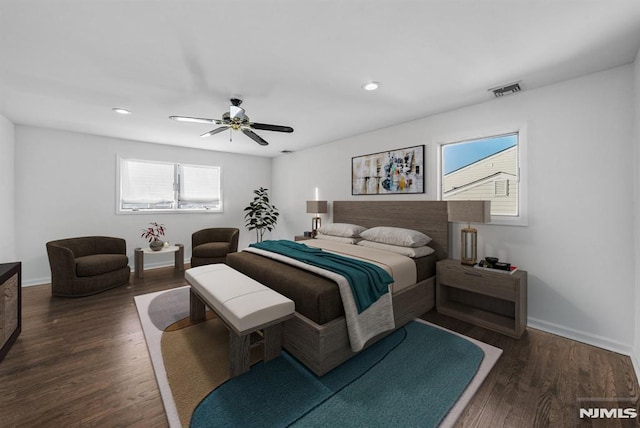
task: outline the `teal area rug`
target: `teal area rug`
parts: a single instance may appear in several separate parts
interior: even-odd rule
[[[474,377],[485,355],[480,347],[462,337],[432,326],[413,321],[319,379],[286,353],[272,362],[255,364],[248,373],[228,381],[210,393],[196,408],[191,419],[191,428],[215,427],[322,427],[339,425],[345,427],[406,426],[435,427],[440,424]]]

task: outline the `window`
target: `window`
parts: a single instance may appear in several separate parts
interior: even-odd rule
[[[199,211],[222,212],[222,206],[220,175],[221,167],[198,165],[189,165],[120,158],[119,163],[119,185],[118,212],[123,213],[157,211],[178,212]]]
[[[443,144],[440,147],[440,199],[445,200],[491,200],[492,222],[518,224],[523,224],[517,221],[523,217],[521,168],[520,163],[521,149],[520,132],[504,134]]]

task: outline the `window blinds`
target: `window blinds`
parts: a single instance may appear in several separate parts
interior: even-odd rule
[[[197,205],[216,206],[220,204],[220,167],[215,167],[188,165],[180,165],[180,186],[179,199],[180,203],[185,203]]]
[[[172,164],[132,160],[124,159],[121,165],[121,174],[122,178],[121,182],[122,190],[121,198],[123,204],[165,204],[174,202],[174,165]]]

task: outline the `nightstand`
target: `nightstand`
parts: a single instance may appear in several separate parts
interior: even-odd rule
[[[314,239],[313,237],[309,236],[300,235],[296,235],[294,238],[295,241],[302,241],[307,240]]]
[[[527,321],[527,272],[520,270],[510,273],[493,272],[463,265],[457,260],[448,259],[437,262],[436,287],[436,308],[438,312],[515,338],[520,338],[526,329]]]

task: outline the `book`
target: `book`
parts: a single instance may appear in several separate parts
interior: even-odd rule
[[[485,267],[480,266],[476,264],[473,268],[487,271],[500,273],[509,275],[512,274],[518,270],[517,266],[512,265],[510,266],[510,270],[505,270],[493,268]]]

